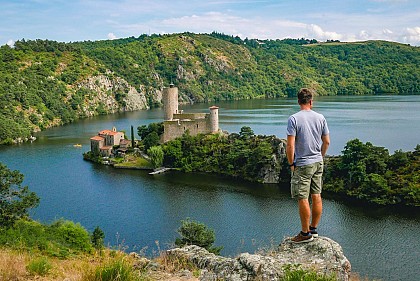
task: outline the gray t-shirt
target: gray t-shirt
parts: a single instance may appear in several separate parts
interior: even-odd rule
[[[288,120],[287,131],[287,136],[295,136],[295,160],[296,166],[302,166],[322,161],[321,149],[322,141],[321,136],[329,134],[329,131],[326,120],[323,115],[311,110],[302,110],[290,116]]]

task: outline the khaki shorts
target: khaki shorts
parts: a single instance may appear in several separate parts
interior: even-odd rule
[[[291,194],[292,198],[303,199],[308,199],[310,194],[320,194],[322,190],[322,182],[323,166],[323,162],[319,162],[311,164],[304,166],[299,166],[294,168],[296,169],[292,172],[291,183]]]

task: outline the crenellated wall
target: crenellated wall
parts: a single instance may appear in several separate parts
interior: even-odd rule
[[[176,138],[181,137],[188,130],[190,135],[205,134],[211,133],[210,126],[210,120],[207,113],[206,118],[194,119],[178,119],[168,120],[164,121],[164,128],[163,143]]]
[[[186,132],[188,131],[190,135],[205,134],[216,133],[219,131],[218,108],[217,106],[210,107],[210,113],[184,113],[178,109],[178,88],[171,85],[171,87],[163,89],[163,96],[162,100],[164,104],[164,132],[161,141],[164,142],[180,137]]]

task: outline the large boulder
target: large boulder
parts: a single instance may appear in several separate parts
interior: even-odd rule
[[[321,275],[335,275],[338,280],[349,280],[351,265],[347,258],[344,255],[341,246],[333,240],[326,237],[318,237],[311,242],[298,244],[293,243],[289,238],[285,238],[278,248],[264,254],[255,254],[243,253],[235,258],[229,258],[215,255],[200,247],[193,245],[172,249],[167,251],[167,255],[188,260],[201,269],[200,280],[277,280],[282,278],[287,270],[295,270],[299,269],[313,271]]]

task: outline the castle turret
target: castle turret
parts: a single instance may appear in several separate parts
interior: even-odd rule
[[[173,118],[173,114],[178,113],[178,88],[176,87],[172,84],[171,83],[169,88],[164,88],[163,90],[163,94],[162,99],[164,111],[164,120],[172,120]]]
[[[219,107],[215,106],[213,106],[209,108],[210,110],[210,125],[211,133],[217,133],[219,130],[219,124],[218,111]]]

